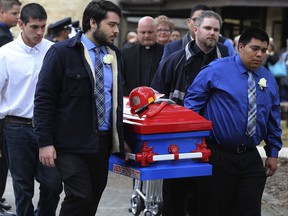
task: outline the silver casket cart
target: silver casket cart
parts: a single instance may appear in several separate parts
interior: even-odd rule
[[[204,176],[212,175],[212,167],[208,162],[211,152],[206,148],[205,137],[207,137],[212,127],[212,123],[196,113],[184,107],[174,104],[170,104],[164,101],[160,103],[152,103],[146,106],[145,114],[140,115],[130,114],[129,98],[124,98],[124,122],[125,140],[131,149],[131,153],[126,153],[126,160],[113,154],[111,155],[109,163],[109,170],[115,173],[127,176],[134,179],[134,186],[131,199],[131,213],[138,216],[144,210],[144,216],[161,215],[162,211],[162,179]]]

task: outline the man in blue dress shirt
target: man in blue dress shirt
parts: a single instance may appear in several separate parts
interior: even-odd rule
[[[238,45],[239,55],[232,57],[223,58],[213,62],[201,71],[195,79],[193,83],[189,88],[184,103],[187,108],[194,110],[213,122],[213,128],[207,143],[212,152],[210,162],[213,166],[213,173],[212,177],[203,178],[200,189],[203,199],[203,208],[201,208],[201,215],[226,216],[261,216],[261,200],[266,181],[266,177],[273,175],[277,169],[277,161],[278,153],[282,146],[280,120],[280,101],[277,88],[277,84],[272,74],[261,65],[266,56],[266,52],[269,42],[269,38],[266,32],[258,28],[252,27],[242,33]],[[256,129],[252,135],[247,132],[248,114],[248,74],[252,72],[252,76],[255,81],[256,93]],[[267,158],[264,165],[256,147],[263,139],[266,143],[265,148]]]
[[[183,106],[184,102],[184,98],[188,88],[202,68],[207,65],[215,59],[228,56],[228,52],[227,47],[218,42],[219,34],[222,23],[222,19],[219,14],[212,11],[205,11],[200,14],[195,21],[195,40],[188,43],[185,49],[180,50],[172,54],[158,69],[151,84],[152,88],[166,97],[172,100],[179,105]],[[179,216],[185,215],[185,204],[186,202],[187,209],[192,215],[196,215],[197,207],[196,184],[197,178],[173,178],[163,180],[163,199],[164,203],[162,216]],[[189,200],[189,205],[186,200],[190,196],[192,197]]]

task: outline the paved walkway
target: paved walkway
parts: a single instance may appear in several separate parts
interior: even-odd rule
[[[105,190],[99,206],[98,212],[97,212],[96,216],[127,216],[132,215],[128,210],[130,206],[130,200],[132,192],[132,179],[112,173],[109,173],[109,178],[108,185]],[[277,200],[270,197],[266,194],[263,194],[262,216],[288,216],[288,209],[284,209],[277,206]],[[13,205],[14,198],[12,186],[11,181],[11,176],[8,177],[7,188],[5,194],[6,202]],[[36,185],[35,188],[36,191],[34,200],[35,204],[38,197],[37,189],[38,185]],[[12,212],[15,212],[15,206],[13,206]],[[59,206],[57,211],[59,214]],[[143,216],[143,213],[140,215]],[[62,198],[63,200],[63,193]]]
[[[133,215],[127,211],[130,207],[130,200],[132,193],[132,179],[127,177],[112,173],[109,174],[108,184],[105,190],[99,206],[98,212],[97,212],[96,216],[126,216]],[[278,200],[266,194],[263,194],[262,216],[288,216],[288,209],[280,208],[282,207],[277,206]],[[14,197],[11,179],[10,175],[8,177],[7,185],[5,193],[6,202],[13,205],[12,212],[15,212]],[[34,203],[36,203],[38,198],[38,186],[36,183],[35,188],[35,192]],[[63,198],[63,194],[61,195],[61,202]],[[59,213],[60,203],[57,212]],[[140,215],[143,216],[143,213]],[[262,151],[262,149],[259,150]]]

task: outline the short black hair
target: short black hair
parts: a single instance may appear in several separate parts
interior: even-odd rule
[[[23,23],[26,24],[28,23],[30,19],[36,19],[43,20],[47,20],[47,14],[44,8],[44,7],[37,3],[30,3],[24,6],[23,7],[20,14],[20,21],[21,19]]]
[[[242,33],[239,39],[239,43],[243,44],[245,46],[250,42],[252,38],[267,42],[268,45],[269,43],[269,37],[267,33],[262,29],[258,27],[250,27],[246,29],[242,32]]]
[[[100,0],[94,0],[90,2],[85,9],[83,15],[82,24],[83,32],[85,33],[91,28],[90,24],[90,20],[91,18],[95,20],[98,26],[102,20],[106,18],[107,14],[107,12],[111,11],[116,13],[120,17],[122,16],[121,9],[116,5],[110,1]]]
[[[206,11],[207,10],[211,10],[213,9],[208,6],[203,4],[197,4],[195,5],[191,8],[190,17],[190,18],[194,15],[195,11],[201,10]]]

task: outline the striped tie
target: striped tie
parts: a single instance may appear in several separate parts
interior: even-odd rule
[[[100,57],[100,48],[96,47],[94,50],[96,54],[95,65],[95,76],[96,80],[95,87],[96,105],[97,112],[98,116],[98,123],[100,127],[105,121],[105,103],[104,84],[104,77],[103,66]]]
[[[254,78],[252,72],[248,71],[248,112],[247,129],[247,133],[251,138],[256,131],[256,119],[257,112],[256,93],[256,87]]]

